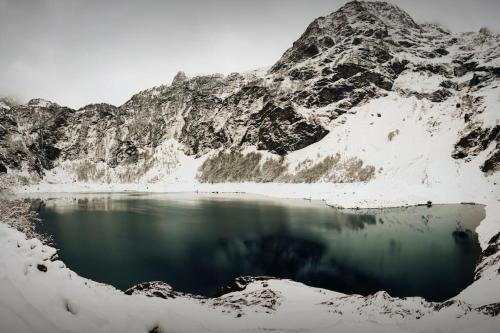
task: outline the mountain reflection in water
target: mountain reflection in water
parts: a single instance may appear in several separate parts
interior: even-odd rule
[[[249,275],[263,275],[292,279],[309,285],[347,293],[368,294],[384,289],[394,296],[423,296],[430,300],[443,300],[455,295],[472,281],[475,265],[481,252],[474,230],[484,215],[484,207],[473,205],[436,205],[432,207],[415,207],[368,210],[344,210],[334,209],[320,203],[292,200],[280,200],[241,196],[236,198],[188,194],[75,194],[69,197],[61,195],[43,199],[47,205],[40,210],[44,223],[39,226],[41,231],[52,235],[64,262],[80,275],[124,289],[143,281],[161,280],[171,284],[176,290],[205,295],[214,295],[221,286],[238,276]]]

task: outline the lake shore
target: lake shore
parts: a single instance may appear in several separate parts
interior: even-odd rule
[[[167,300],[136,295],[128,296],[113,288],[78,276],[61,262],[49,260],[55,249],[42,244],[37,240],[25,240],[22,234],[4,225],[0,226],[1,247],[0,262],[5,268],[3,290],[4,298],[0,305],[0,318],[14,327],[25,327],[28,333],[30,325],[46,325],[55,333],[70,325],[84,331],[107,331],[111,326],[124,332],[153,329],[157,326],[178,332],[235,331],[255,331],[262,327],[292,332],[297,327],[304,327],[315,332],[330,332],[333,327],[341,331],[352,330],[372,330],[375,321],[383,332],[413,332],[438,327],[444,332],[490,331],[500,322],[498,317],[488,315],[486,309],[500,302],[500,280],[497,272],[500,258],[499,244],[489,240],[499,231],[500,205],[489,195],[465,195],[457,193],[445,201],[445,194],[430,196],[432,189],[403,199],[396,199],[396,193],[383,192],[376,198],[366,199],[373,185],[346,184],[340,186],[329,184],[249,184],[153,185],[133,184],[129,185],[55,184],[41,184],[16,189],[17,194],[69,192],[120,192],[137,191],[178,193],[183,192],[233,193],[240,192],[286,198],[321,200],[328,204],[353,208],[378,208],[390,205],[404,206],[424,203],[428,200],[438,203],[461,202],[465,201],[485,204],[486,216],[477,229],[483,250],[493,248],[492,254],[483,257],[478,266],[480,277],[457,296],[444,303],[430,303],[420,298],[397,299],[382,292],[366,297],[343,294],[310,287],[287,280],[276,280],[250,283],[244,290],[228,294],[209,302],[203,302],[186,296]],[[14,309],[25,314],[23,318],[14,319],[6,315]],[[49,270],[44,273],[37,268],[40,262]],[[198,314],[188,320],[182,313]],[[269,296],[275,305],[269,308]]]

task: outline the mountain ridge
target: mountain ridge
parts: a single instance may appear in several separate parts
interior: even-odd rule
[[[383,2],[352,1],[325,17],[318,17],[267,72],[232,73],[228,75],[215,74],[188,78],[182,71],[177,74],[171,84],[150,88],[135,94],[120,107],[102,103],[91,104],[75,110],[41,99],[33,99],[23,105],[0,108],[0,116],[5,123],[0,132],[0,162],[6,169],[39,182],[48,171],[73,161],[93,170],[93,165],[100,165],[90,177],[78,177],[80,166],[69,173],[80,180],[111,181],[118,173],[120,181],[138,181],[159,159],[168,164],[163,150],[172,142],[175,148],[166,155],[201,157],[205,159],[221,150],[242,150],[255,149],[269,155],[271,159],[283,158],[323,140],[334,128],[339,126],[362,106],[395,93],[400,98],[411,98],[444,104],[456,99],[456,104],[467,105],[461,117],[467,118],[449,155],[458,160],[474,158],[469,152],[483,151],[498,143],[495,118],[485,125],[481,114],[485,98],[469,96],[487,86],[494,87],[500,74],[499,54],[499,36],[483,30],[478,33],[453,34],[435,25],[418,24],[406,13],[394,5]],[[499,167],[497,146],[482,167],[487,172],[495,172]],[[144,174],[134,172],[134,176],[127,176],[129,168],[142,169]]]

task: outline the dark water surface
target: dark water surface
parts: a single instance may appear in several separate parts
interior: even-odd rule
[[[45,198],[46,205],[41,212],[43,223],[39,226],[40,230],[52,235],[60,257],[72,270],[85,277],[123,289],[144,281],[162,280],[172,285],[176,290],[209,296],[236,277],[246,275],[265,275],[292,279],[310,285],[347,293],[368,294],[382,289],[394,296],[422,296],[429,300],[444,300],[455,295],[472,282],[474,268],[481,251],[474,230],[484,216],[484,207],[472,205],[446,205],[375,210],[338,210],[319,203],[295,200],[278,200],[240,195],[232,198],[226,197],[189,194],[67,194]]]

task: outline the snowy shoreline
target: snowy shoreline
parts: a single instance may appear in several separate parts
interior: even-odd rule
[[[382,291],[370,296],[346,295],[332,291],[310,287],[290,280],[253,281],[243,290],[230,293],[217,298],[202,301],[188,296],[164,299],[139,295],[128,296],[112,287],[83,278],[71,271],[60,260],[50,261],[56,249],[44,245],[36,239],[25,240],[24,235],[2,224],[0,228],[0,265],[3,269],[0,293],[5,296],[0,303],[0,321],[8,326],[2,326],[1,332],[59,332],[70,326],[80,332],[117,331],[129,332],[143,330],[150,331],[156,327],[181,332],[203,332],[213,330],[223,332],[246,331],[259,331],[262,327],[292,332],[297,327],[306,327],[313,332],[328,332],[333,327],[343,330],[373,330],[372,320],[378,323],[383,332],[401,332],[424,331],[421,327],[440,328],[445,332],[494,331],[500,320],[487,314],[484,307],[500,303],[500,284],[496,273],[499,253],[480,262],[477,268],[482,268],[481,277],[455,297],[443,303],[430,303],[418,297],[402,299],[392,297]],[[276,189],[267,193],[267,197],[321,200],[328,205],[334,203],[333,192],[322,192],[329,184],[315,184],[291,186],[286,184],[288,191],[276,191],[277,184],[266,184],[260,188],[254,184],[226,184],[214,185],[200,184],[196,187],[191,184],[200,194],[202,190],[211,195],[231,196],[236,192],[242,194],[241,189],[252,190],[245,193],[257,195],[272,186]],[[188,186],[167,187],[153,186],[145,190],[144,185],[95,186],[87,184],[64,186],[52,184],[42,184],[15,189],[20,196],[31,196],[60,193],[75,193],[136,192],[140,189],[147,193],[185,193]],[[486,216],[477,229],[482,249],[488,248],[488,242],[500,227],[496,217],[500,215],[500,204],[495,205],[491,200],[485,203]],[[366,200],[359,197],[357,201],[352,201],[350,209],[359,204],[364,208],[382,208],[389,200]],[[119,307],[118,303],[125,304],[122,311],[110,311],[106,306]],[[415,198],[400,201],[401,206],[408,206]],[[300,198],[299,189],[303,193],[313,193],[310,198]],[[189,320],[180,313],[192,313]],[[309,313],[310,319],[297,314]],[[40,269],[40,264],[47,268],[46,272]],[[304,186],[309,187],[310,191],[304,191]],[[128,322],[127,326],[116,322]],[[11,316],[15,309],[17,317]],[[94,321],[84,322],[91,317]],[[107,322],[104,326],[97,322]],[[132,325],[130,317],[135,318]]]
[[[43,183],[15,188],[15,193],[21,196],[39,195],[45,193],[127,193],[131,192],[146,193],[163,193],[167,194],[184,193],[200,193],[226,195],[244,194],[249,196],[256,195],[270,198],[289,199],[299,199],[320,201],[333,208],[360,209],[394,208],[424,205],[429,201],[434,205],[441,204],[466,204],[471,203],[484,205],[486,210],[486,216],[477,229],[481,245],[484,251],[490,238],[500,231],[500,220],[495,220],[494,216],[500,216],[500,202],[495,199],[499,190],[494,184],[489,186],[490,191],[467,191],[457,186],[412,186],[412,194],[404,196],[404,184],[393,184],[392,189],[387,189],[387,182],[380,182],[376,180],[369,183],[357,183],[339,184],[325,183],[303,184],[261,183],[234,183],[210,184],[193,182],[176,184],[167,183],[147,184],[103,184],[81,183],[55,184]]]

